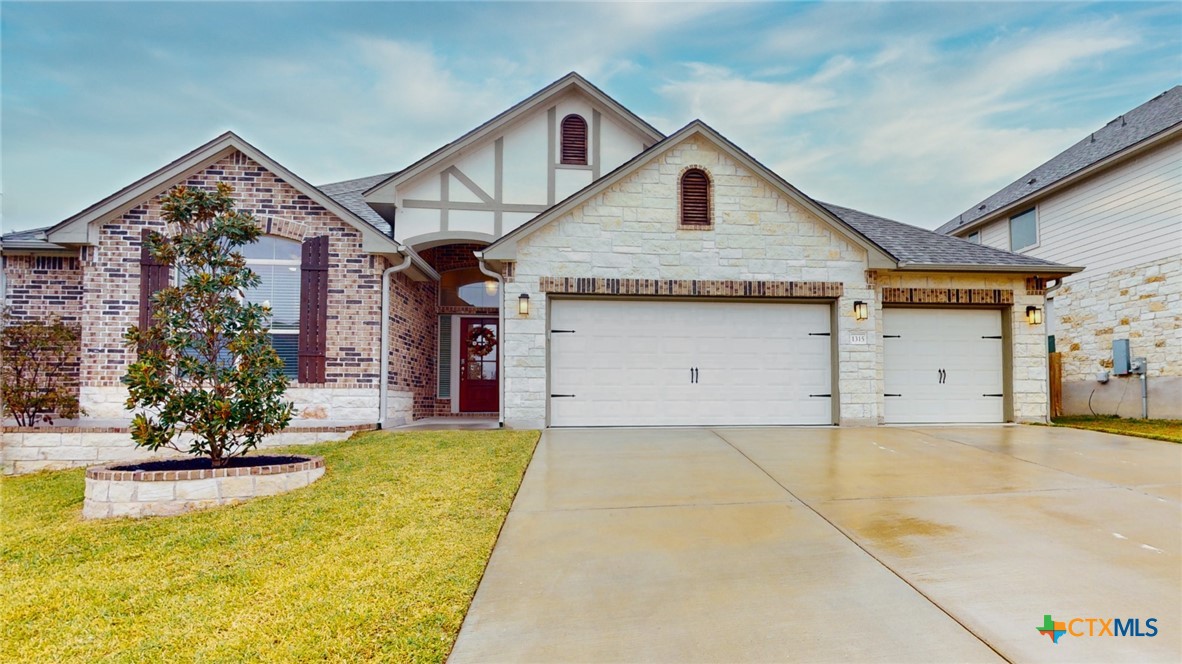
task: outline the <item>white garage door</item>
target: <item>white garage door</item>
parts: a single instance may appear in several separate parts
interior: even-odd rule
[[[828,305],[689,301],[558,300],[551,302],[550,369],[550,417],[553,426],[832,424],[830,310]]]
[[[988,423],[1004,421],[1002,331],[1001,312],[981,310],[910,309],[887,308],[883,313],[884,375],[884,420],[889,423]]]

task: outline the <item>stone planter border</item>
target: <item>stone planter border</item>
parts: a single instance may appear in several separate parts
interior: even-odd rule
[[[257,497],[283,493],[307,486],[324,475],[325,465],[322,457],[307,457],[304,461],[249,467],[183,470],[134,471],[117,470],[112,467],[134,465],[134,461],[122,461],[89,468],[85,480],[85,497],[82,516],[86,519],[175,515],[198,509],[240,502]]]

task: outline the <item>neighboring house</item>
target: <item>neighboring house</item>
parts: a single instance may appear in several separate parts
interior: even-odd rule
[[[1027,321],[1027,310],[1044,307],[1042,283],[1079,270],[1050,261],[989,248],[834,205],[815,202],[700,121],[665,136],[576,74],[570,74],[402,171],[314,188],[236,135],[226,134],[53,227],[3,237],[7,301],[18,318],[60,314],[82,324],[78,380],[81,399],[91,418],[124,419],[122,376],[134,353],[121,341],[124,328],[142,319],[159,271],[140,250],[144,231],[160,227],[159,198],[176,183],[204,187],[223,180],[235,186],[238,205],[264,224],[268,238],[247,255],[265,285],[248,297],[269,301],[275,312],[273,339],[289,369],[299,419],[397,424],[438,415],[497,415],[514,427],[667,424],[843,424],[1045,421],[1048,406],[1043,327]]]
[[[950,235],[1032,257],[1087,267],[1084,272],[1067,277],[1047,291],[1046,321],[1050,344],[1062,357],[1065,414],[1117,414],[1127,417],[1141,417],[1141,389],[1137,375],[1118,375],[1103,383],[1097,378],[1114,370],[1113,340],[1128,340],[1133,358],[1144,357],[1148,363],[1149,415],[1160,418],[1182,418],[1182,86],[1177,86],[1117,118],[938,229]]]

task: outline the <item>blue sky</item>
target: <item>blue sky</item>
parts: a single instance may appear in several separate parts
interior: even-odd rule
[[[3,3],[0,7],[0,147],[4,232],[56,223],[230,128],[306,179],[316,184],[400,169],[573,69],[662,130],[669,133],[695,117],[703,119],[812,197],[934,228],[1112,119],[1182,80],[1182,3],[780,3],[774,4],[278,3]]]

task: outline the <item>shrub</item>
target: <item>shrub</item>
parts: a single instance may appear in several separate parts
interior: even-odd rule
[[[52,424],[54,416],[69,419],[85,413],[80,407],[71,374],[71,363],[76,358],[79,348],[80,333],[77,326],[65,324],[55,317],[45,321],[13,321],[8,311],[0,313],[0,324],[4,325],[0,333],[0,403],[5,414],[14,418],[19,426],[35,426],[39,421]]]
[[[213,191],[177,186],[166,195],[162,209],[170,234],[150,233],[147,248],[157,261],[176,268],[177,284],[157,291],[152,300],[152,324],[148,329],[130,328],[124,336],[129,345],[139,350],[138,360],[130,365],[124,380],[129,389],[128,409],[140,411],[134,415],[130,433],[137,445],[154,450],[164,447],[209,458],[214,467],[224,466],[230,458],[250,452],[266,436],[287,427],[295,406],[283,399],[287,384],[282,361],[267,338],[269,308],[244,301],[245,292],[258,286],[261,279],[248,268],[238,248],[257,240],[261,232],[252,216],[235,210],[231,186],[220,182]],[[181,449],[181,438],[191,433],[188,449]]]

